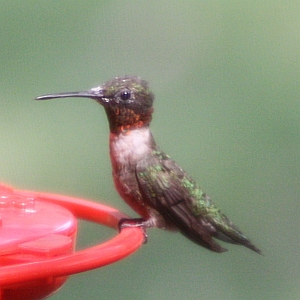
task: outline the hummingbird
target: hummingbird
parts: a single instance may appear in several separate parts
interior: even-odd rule
[[[227,251],[215,239],[233,244],[242,245],[258,253],[261,251],[232,223],[188,174],[157,146],[149,127],[152,119],[154,96],[149,89],[147,82],[136,76],[127,76],[123,77],[116,77],[101,85],[86,91],[49,94],[38,97],[35,100],[44,100],[56,98],[76,97],[91,98],[103,106],[107,116],[110,130],[109,141],[110,154],[113,178],[116,189],[121,197],[141,218],[121,219],[119,223],[119,230],[130,227],[141,227],[144,231],[148,228],[155,227],[179,232],[195,243],[217,253]]]

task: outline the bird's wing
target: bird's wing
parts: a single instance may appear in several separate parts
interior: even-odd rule
[[[157,151],[156,154],[146,158],[136,165],[136,175],[141,193],[149,206],[155,209],[168,221],[172,223],[186,236],[193,241],[207,248],[217,252],[227,251],[219,245],[213,238],[214,237],[230,243],[241,244],[257,252],[260,252],[213,203],[189,176],[173,161],[168,156],[162,152]]]

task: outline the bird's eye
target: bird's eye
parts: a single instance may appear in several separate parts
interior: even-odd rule
[[[131,96],[131,92],[129,90],[125,90],[120,93],[120,98],[124,101],[129,100]]]

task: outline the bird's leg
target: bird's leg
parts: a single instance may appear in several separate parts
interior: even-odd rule
[[[145,220],[142,218],[135,218],[131,219],[123,218],[118,222],[119,233],[122,229],[127,228],[133,228],[138,227],[142,230],[144,235],[144,239],[143,244],[147,243],[148,239],[148,236],[146,232],[146,228],[151,227],[151,225],[149,221]]]

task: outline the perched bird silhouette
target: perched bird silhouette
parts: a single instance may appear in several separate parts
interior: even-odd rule
[[[55,98],[76,97],[82,97],[94,99],[103,106],[106,112],[110,128],[110,154],[115,186],[120,195],[141,217],[137,219],[122,219],[119,224],[120,229],[127,227],[140,227],[144,228],[155,227],[172,230],[178,230],[192,241],[206,248],[216,252],[228,251],[216,242],[215,238],[229,243],[242,245],[260,254],[260,251],[251,242],[215,205],[212,201],[189,175],[166,154],[159,149],[154,140],[149,127],[152,117],[154,96],[150,91],[146,82],[138,77],[131,76],[117,77],[100,86],[87,91],[43,95],[35,99],[44,100]]]

